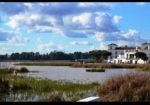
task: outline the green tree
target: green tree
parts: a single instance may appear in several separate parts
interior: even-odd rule
[[[92,57],[98,62],[102,62],[104,60],[108,59],[108,56],[112,55],[111,54],[110,52],[103,50],[94,50],[89,52]]]
[[[143,52],[136,52],[135,54],[136,58],[141,59],[145,61],[149,60],[148,59],[147,55]]]

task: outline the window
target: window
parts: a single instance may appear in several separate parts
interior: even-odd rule
[[[124,52],[123,51],[119,54],[124,55]]]
[[[117,56],[117,51],[115,53]]]
[[[127,60],[128,58],[128,53],[127,55]]]
[[[130,54],[130,57],[131,59],[134,58],[134,54]]]

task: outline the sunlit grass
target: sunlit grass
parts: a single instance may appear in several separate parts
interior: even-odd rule
[[[101,97],[101,101],[150,101],[150,75],[142,74],[129,74],[131,75],[127,75],[118,77],[114,77],[110,79],[100,86],[99,87],[97,90],[100,97]]]

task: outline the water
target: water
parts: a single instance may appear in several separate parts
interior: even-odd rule
[[[132,69],[134,70],[128,69],[106,69],[105,72],[86,72],[86,68],[76,68],[65,66],[15,66],[16,68],[25,67],[30,71],[39,71],[37,72],[31,72],[23,74],[19,74],[21,75],[29,77],[32,77],[44,79],[61,80],[63,80],[72,82],[76,83],[74,82],[88,83],[97,82],[102,83],[106,80],[114,76],[118,76],[128,74],[140,73],[144,73],[145,72],[136,70]],[[15,62],[11,62],[10,64],[9,62],[9,66],[12,67],[14,63]]]

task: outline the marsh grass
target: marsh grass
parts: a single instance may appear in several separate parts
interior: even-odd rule
[[[8,91],[9,89],[9,85],[8,81],[4,79],[1,77],[0,78],[0,93],[4,93]]]
[[[76,101],[86,96],[90,92],[91,94],[96,93],[96,87],[100,84],[96,83],[86,84],[78,83],[74,83],[63,81],[57,81],[45,79],[38,79],[30,77],[26,77],[20,76],[13,78],[15,77],[10,74],[7,74],[7,79],[10,86],[11,84],[11,91],[13,95],[15,96],[11,97],[11,101],[14,98],[15,101],[24,101],[31,98],[36,97],[40,97],[37,101],[72,101]],[[32,101],[35,99],[31,100]]]
[[[132,74],[118,77],[114,77],[105,82],[103,85],[99,86],[97,90],[100,97],[101,97],[101,101],[150,101],[150,75],[142,74],[138,74],[138,75],[133,74],[131,75]]]

